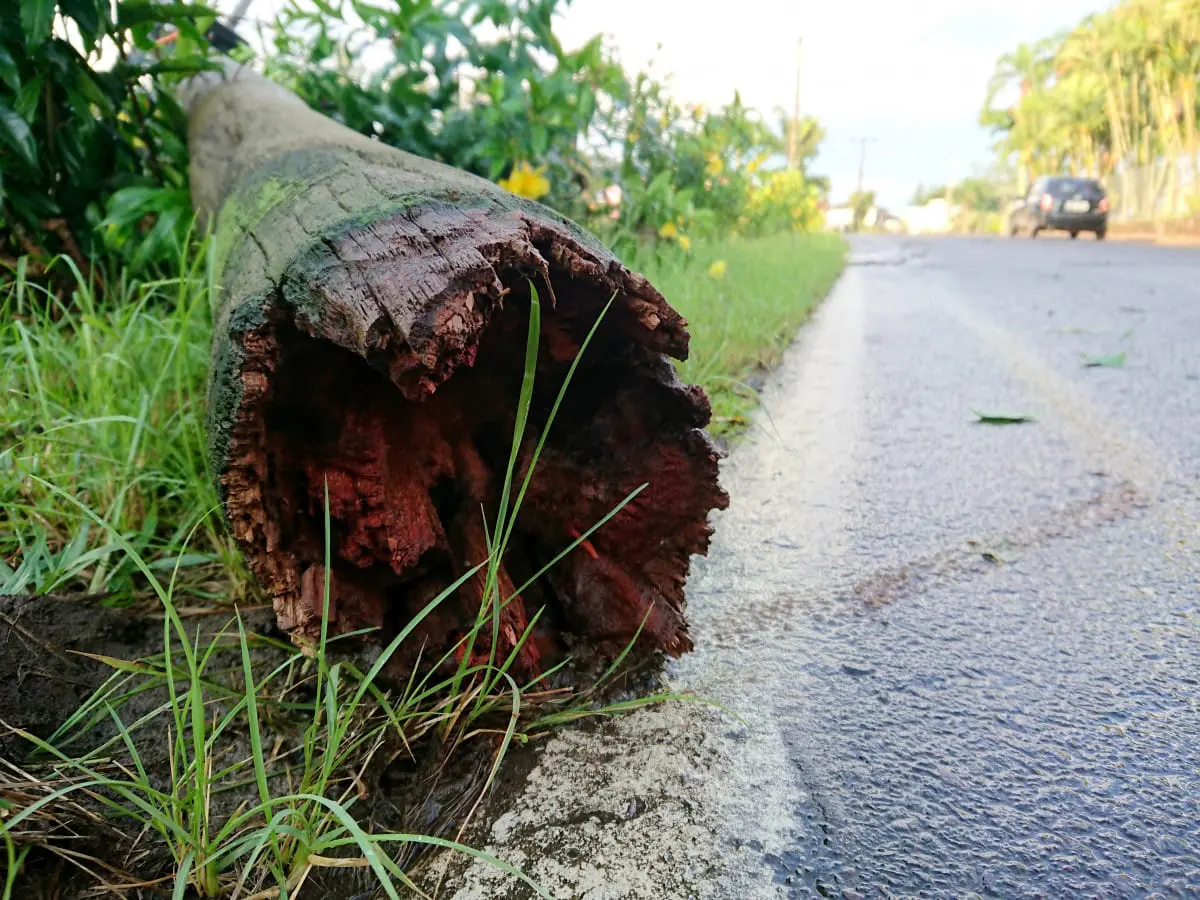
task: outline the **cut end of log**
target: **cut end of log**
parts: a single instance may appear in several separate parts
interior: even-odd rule
[[[326,580],[331,634],[377,627],[373,640],[388,641],[447,586],[486,559],[504,487],[524,368],[532,284],[542,303],[540,342],[533,401],[513,480],[512,503],[542,435],[547,435],[497,580],[501,602],[495,649],[489,624],[471,652],[504,660],[524,640],[513,666],[523,674],[538,673],[581,644],[616,653],[641,630],[642,640],[674,656],[690,649],[683,593],[691,555],[706,552],[710,536],[707,513],[728,503],[718,483],[718,452],[703,429],[711,412],[701,389],[681,384],[666,356],[686,357],[686,323],[644,279],[582,242],[570,228],[517,210],[430,204],[324,238],[291,263],[254,314],[234,315],[214,388],[234,398],[220,405],[229,425],[214,429],[226,513],[253,570],[273,599],[280,623],[302,646],[319,638]],[[486,584],[478,572],[426,617],[395,659],[400,668],[450,652],[476,621]],[[613,303],[581,359],[554,422],[548,424],[551,407],[587,334],[611,299]],[[540,578],[536,573],[643,485],[648,487]],[[326,573],[325,504],[330,518],[330,571]]]

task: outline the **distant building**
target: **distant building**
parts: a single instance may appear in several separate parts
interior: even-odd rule
[[[825,213],[825,221],[827,228],[834,231],[843,232],[847,232],[853,227],[854,221],[854,211],[852,207],[848,206],[840,206],[829,208]]]
[[[909,206],[900,211],[899,218],[903,220],[909,232],[917,234],[928,234],[947,233],[951,230],[954,217],[958,211],[957,207],[952,207],[943,197],[931,200],[922,206]]]

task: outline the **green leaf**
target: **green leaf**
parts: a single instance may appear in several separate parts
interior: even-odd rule
[[[59,0],[62,12],[74,20],[88,45],[92,45],[102,32],[102,27],[108,23],[102,21],[101,16],[107,13],[108,3],[98,4],[96,0]]]
[[[978,410],[972,410],[978,422],[982,424],[999,425],[1018,424],[1035,422],[1036,420],[1031,414],[1015,414],[999,412],[982,412]]]
[[[0,82],[3,82],[15,95],[19,92],[21,85],[19,74],[14,60],[7,50],[2,46],[0,46]]]
[[[27,48],[33,49],[39,46],[50,36],[56,7],[56,0],[21,0],[20,17],[25,36]]]
[[[35,78],[23,84],[16,99],[16,112],[27,122],[33,122],[36,115],[38,106],[41,100],[45,81],[45,74],[38,74]]]
[[[86,185],[90,188],[94,188],[96,184],[97,167],[96,126],[91,121],[74,116],[72,120],[73,127],[63,127],[57,135],[57,153],[56,168],[61,171],[77,190]],[[69,196],[64,198],[69,202]]]
[[[37,148],[31,131],[25,120],[7,105],[0,102],[0,142],[12,149],[33,170],[38,170]]]
[[[152,228],[143,236],[130,262],[130,266],[134,271],[138,271],[148,264],[166,256],[177,258],[178,250],[181,241],[179,232],[185,217],[185,210],[178,206],[159,212]]]
[[[532,136],[532,147],[535,158],[543,157],[547,151],[549,144],[549,136],[546,127],[538,122],[534,122],[531,128]]]
[[[157,23],[172,23],[178,20],[186,20],[204,17],[218,17],[219,11],[199,4],[183,3],[165,3],[161,4],[144,0],[123,0],[118,6],[118,25],[123,28],[148,22]]]
[[[161,558],[149,564],[149,568],[153,570],[170,570],[208,564],[214,562],[216,558],[213,554],[195,553],[183,553],[175,556]]]
[[[106,217],[99,225],[103,228],[110,227],[125,228],[133,225],[142,220],[147,215],[161,213],[189,202],[188,191],[150,186],[130,186],[117,191],[109,198]]]
[[[1126,352],[1122,351],[1115,354],[1100,356],[1087,357],[1084,363],[1085,367],[1123,368],[1126,363]]]

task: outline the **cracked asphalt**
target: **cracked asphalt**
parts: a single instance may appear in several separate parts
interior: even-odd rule
[[[559,898],[950,897],[1200,897],[1200,251],[1119,243],[870,237],[855,240],[848,270],[768,384],[755,426],[722,469],[733,505],[717,517],[713,552],[696,564],[688,595],[697,649],[666,672],[669,686],[722,705],[670,702],[547,741],[524,788],[492,822],[486,849],[524,868]],[[458,897],[525,897],[529,891],[481,862],[454,873]],[[975,423],[973,411],[1032,414],[1032,423],[998,426]],[[1124,367],[1086,367],[1086,359],[1124,351]]]

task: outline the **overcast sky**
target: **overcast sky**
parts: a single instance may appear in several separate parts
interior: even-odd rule
[[[860,150],[856,137],[875,137],[866,149],[865,187],[876,190],[882,203],[894,207],[906,203],[918,183],[943,183],[963,177],[992,160],[989,136],[975,123],[996,58],[1024,41],[1031,41],[1073,26],[1084,16],[1112,5],[1104,0],[808,0],[576,0],[563,11],[557,31],[568,49],[599,33],[608,34],[624,65],[635,70],[655,59],[655,71],[670,74],[673,93],[681,101],[720,105],[739,88],[745,101],[772,117],[776,107],[792,109],[797,39],[801,37],[801,111],[818,117],[828,133],[814,171],[832,177],[834,200],[843,200],[855,188]],[[251,17],[268,20],[285,0],[252,0]],[[217,8],[231,10],[236,0],[219,0]]]
[[[776,107],[792,108],[797,37],[801,37],[801,108],[821,120],[828,135],[814,170],[832,177],[834,200],[842,200],[855,188],[860,148],[855,137],[876,137],[866,148],[865,186],[878,192],[881,202],[892,207],[906,203],[918,183],[941,183],[964,176],[991,161],[990,137],[975,124],[996,59],[1016,45],[1074,26],[1083,16],[1110,6],[1102,0],[925,0],[921,3],[892,0],[724,0],[576,0],[563,16],[559,34],[569,47],[600,31],[610,34],[624,64],[637,68],[656,57],[659,70],[673,73],[673,93],[682,100],[712,104],[726,102],[737,87],[747,103],[769,113]]]

